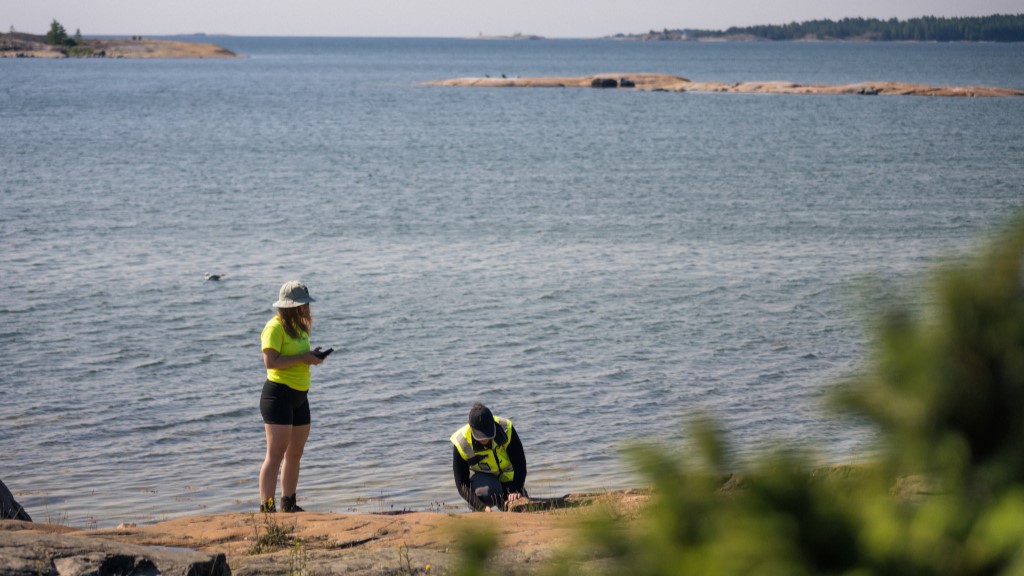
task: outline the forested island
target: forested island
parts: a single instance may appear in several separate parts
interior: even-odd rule
[[[952,18],[928,16],[903,20],[896,19],[882,20],[871,18],[845,18],[838,20],[825,19],[778,25],[764,25],[745,27],[732,27],[726,30],[667,29],[639,34],[616,34],[613,39],[654,41],[661,40],[675,41],[750,40],[817,40],[866,41],[971,42],[1024,42],[1024,14],[975,17],[958,17]]]

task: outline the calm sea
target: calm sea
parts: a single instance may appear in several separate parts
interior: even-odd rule
[[[661,72],[707,81],[784,80],[829,83],[892,81],[1024,88],[1024,44],[663,43],[215,37],[209,39],[249,57],[236,60],[0,60],[0,315],[6,327],[0,334],[0,476],[36,519],[99,527],[201,513],[256,510],[258,470],[266,447],[257,401],[264,377],[258,337],[282,282],[302,278],[316,299],[313,342],[338,351],[312,373],[313,430],[303,462],[299,501],[314,511],[463,508],[452,485],[449,436],[477,400],[513,420],[528,450],[530,491],[535,496],[643,485],[621,450],[637,440],[684,443],[688,417],[710,411],[728,433],[737,460],[749,459],[776,442],[813,448],[825,462],[851,462],[870,456],[874,431],[823,409],[824,392],[862,365],[869,351],[868,309],[889,297],[864,286],[914,286],[937,261],[970,252],[984,236],[1024,207],[1024,99],[687,94],[563,89],[424,88],[423,81],[462,76],[585,75],[608,72]]]

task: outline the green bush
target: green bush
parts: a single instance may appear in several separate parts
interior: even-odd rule
[[[84,58],[93,56],[95,52],[92,47],[84,46],[74,46],[68,49],[68,57],[77,57]]]
[[[948,265],[937,271],[920,313],[901,306],[882,312],[875,345],[864,373],[837,387],[834,404],[842,414],[854,414],[879,428],[882,444],[878,465],[862,468],[855,478],[820,476],[809,455],[782,450],[767,456],[747,474],[744,488],[731,497],[716,495],[715,478],[725,465],[719,434],[707,423],[697,427],[695,450],[704,464],[686,466],[657,447],[637,448],[632,455],[656,486],[651,505],[638,533],[623,533],[607,521],[591,531],[598,553],[609,555],[608,574],[728,574],[987,575],[1024,573],[1024,249],[1024,220],[1018,220],[997,238],[973,263]],[[914,500],[891,495],[895,480],[917,474],[933,487],[930,495]]]
[[[651,500],[638,522],[631,524],[606,515],[581,525],[581,544],[551,565],[550,571],[634,576],[691,574],[704,576],[729,575],[1001,575],[1024,574],[1024,246],[1024,219],[1017,219],[972,262],[948,265],[937,270],[920,307],[902,304],[881,312],[874,347],[862,373],[836,387],[833,405],[841,415],[856,415],[879,429],[879,459],[872,465],[826,469],[816,466],[810,454],[791,450],[769,452],[743,474],[742,488],[722,494],[722,475],[733,468],[721,433],[710,420],[694,423],[691,444],[682,457],[661,446],[639,446],[629,452],[654,487]],[[911,478],[930,488],[909,496],[893,494],[894,486]]]
[[[935,303],[928,316],[915,316],[903,309],[885,312],[871,371],[839,395],[839,405],[869,418],[885,433],[890,463],[901,470],[923,469],[938,475],[955,487],[1002,491],[1024,480],[1024,299],[1022,295],[1022,256],[1024,252],[1024,220],[992,242],[977,264],[947,266],[936,274],[932,295]]]

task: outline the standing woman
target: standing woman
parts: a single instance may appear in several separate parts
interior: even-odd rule
[[[266,324],[261,334],[261,348],[267,375],[260,402],[260,410],[265,423],[267,446],[266,456],[259,475],[260,507],[261,512],[277,512],[275,497],[279,471],[282,489],[281,508],[282,512],[303,512],[296,504],[296,494],[301,458],[310,430],[310,412],[307,394],[310,384],[310,366],[322,363],[324,358],[319,347],[310,352],[309,337],[312,321],[309,303],[314,301],[305,285],[298,281],[289,281],[281,287],[278,301],[272,303],[277,312]]]

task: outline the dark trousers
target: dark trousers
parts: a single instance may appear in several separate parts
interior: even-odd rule
[[[488,506],[495,506],[504,508],[506,498],[511,487],[511,483],[501,483],[496,475],[485,473],[471,472],[470,481],[473,492]],[[525,488],[521,493],[526,496]]]

